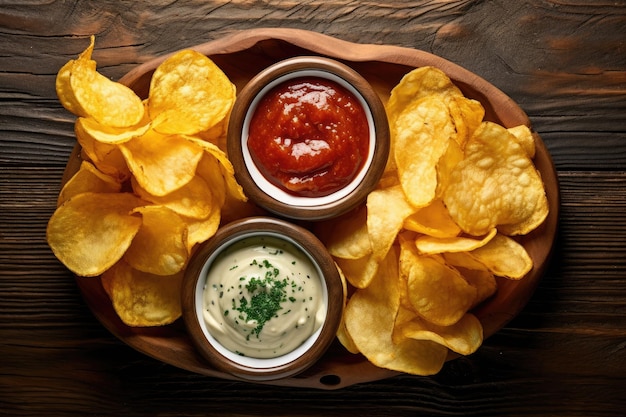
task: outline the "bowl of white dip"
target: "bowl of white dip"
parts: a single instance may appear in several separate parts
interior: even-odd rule
[[[183,318],[193,343],[201,355],[216,368],[243,379],[260,381],[284,378],[302,372],[322,357],[334,339],[341,320],[344,302],[344,286],[336,265],[324,246],[311,232],[300,226],[278,219],[267,217],[251,217],[231,223],[223,227],[194,253],[187,268],[182,293]]]

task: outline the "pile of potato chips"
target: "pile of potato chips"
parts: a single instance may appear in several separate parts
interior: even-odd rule
[[[391,130],[391,153],[384,176],[363,206],[337,219],[318,223],[315,228],[351,287],[338,339],[350,352],[362,354],[376,366],[424,376],[439,372],[450,351],[465,355],[473,353],[483,341],[482,323],[470,311],[497,291],[496,276],[515,280],[523,278],[533,267],[531,258],[513,237],[531,232],[545,220],[549,209],[542,180],[533,163],[535,139],[526,125],[508,129],[484,119],[484,109],[478,101],[467,98],[440,69],[425,66],[409,72],[392,91],[386,106]],[[55,88],[63,106],[78,117],[74,129],[84,157],[79,170],[61,189],[57,209],[48,223],[47,239],[56,257],[78,276],[99,277],[119,317],[129,326],[153,326],[171,323],[181,315],[180,290],[184,268],[196,245],[212,237],[221,223],[250,214],[253,209],[234,177],[234,170],[223,149],[228,118],[236,96],[234,85],[208,57],[188,49],[168,57],[153,73],[148,98],[142,100],[132,90],[99,74],[92,58],[94,36],[88,48],[59,71]]]
[[[59,98],[64,107],[76,115],[75,133],[82,150],[83,160],[79,169],[60,191],[57,209],[48,222],[47,240],[56,257],[77,275],[87,277],[101,276],[103,286],[111,298],[116,314],[129,326],[153,326],[171,323],[181,315],[180,290],[184,269],[195,245],[213,236],[223,219],[223,213],[237,213],[246,210],[246,197],[234,177],[234,170],[225,153],[217,144],[225,136],[227,120],[236,96],[235,88],[223,72],[206,56],[191,50],[184,50],[166,59],[155,71],[150,84],[149,97],[143,101],[130,88],[108,79],[96,71],[96,63],[91,57],[95,41],[93,36],[89,47],[76,59],[63,66],[57,76],[56,87]]]
[[[350,352],[362,354],[376,366],[422,376],[437,373],[443,365],[450,350],[464,355],[472,354],[482,344],[483,332],[480,321],[471,312],[473,308],[494,294],[497,289],[496,275],[515,280],[523,278],[532,268],[532,260],[524,248],[512,237],[529,233],[541,224],[548,214],[548,204],[542,180],[532,161],[534,154],[534,137],[527,126],[508,129],[484,119],[484,109],[478,101],[466,98],[442,71],[431,67],[422,67],[409,72],[392,91],[386,107],[391,131],[391,153],[386,172],[377,189],[369,195],[366,206],[319,226],[318,232],[354,290],[347,301],[343,324],[338,335],[340,341]]]

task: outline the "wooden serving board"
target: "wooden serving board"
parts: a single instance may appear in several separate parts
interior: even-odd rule
[[[530,126],[530,122],[523,110],[504,93],[480,77],[444,59],[422,51],[392,46],[355,44],[313,32],[293,29],[257,29],[235,33],[230,36],[196,46],[192,48],[208,56],[218,64],[239,90],[258,72],[269,65],[286,58],[302,55],[321,55],[337,59],[354,68],[374,86],[384,103],[388,98],[390,91],[408,71],[417,67],[429,65],[442,69],[468,97],[479,100],[485,108],[485,118],[508,127],[524,124]],[[550,206],[550,213],[543,226],[520,239],[535,263],[532,271],[521,281],[500,280],[497,294],[473,311],[483,323],[485,338],[495,333],[520,312],[532,295],[547,266],[555,240],[558,220],[559,197],[556,173],[550,155],[537,134],[535,164],[543,177]],[[113,310],[111,303],[98,278],[77,277],[77,283],[87,304],[99,320],[111,333],[136,350],[171,365],[204,375],[233,380],[237,378],[214,369],[201,358],[192,345],[181,319],[169,326],[154,328],[132,328],[124,325]],[[320,362],[303,373],[291,378],[267,382],[274,385],[333,389],[394,376],[397,372],[379,368],[371,364],[362,356],[349,353],[336,341]],[[147,97],[151,77],[154,70],[167,56],[163,56],[139,66],[119,80],[133,89],[143,98]],[[64,181],[74,174],[80,166],[80,150],[76,148],[67,164]]]

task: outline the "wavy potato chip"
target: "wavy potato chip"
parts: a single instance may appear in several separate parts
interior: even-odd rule
[[[189,256],[187,248],[187,226],[183,219],[173,211],[164,206],[151,205],[135,208],[132,213],[141,215],[142,223],[140,228],[124,255],[125,260],[132,268],[145,272],[163,276],[176,274],[184,268]]]
[[[398,257],[397,252],[395,248],[388,252],[387,257],[383,260],[376,276],[367,288],[357,290],[352,296],[347,304],[345,312],[345,322],[347,331],[356,348],[373,364],[383,368],[421,375],[428,375],[435,374],[440,371],[447,357],[448,350],[445,346],[429,341],[407,339],[399,343],[394,343],[393,336],[396,316],[400,308],[400,297],[398,271]]]
[[[155,130],[164,134],[192,135],[209,129],[222,122],[230,112],[235,100],[236,93],[234,85],[216,64],[203,54],[192,50],[184,50],[173,55],[164,61],[155,71],[151,80],[148,105],[148,110]]]
[[[424,207],[435,199],[438,183],[437,166],[441,157],[445,154],[451,139],[455,134],[455,128],[446,103],[441,99],[435,96],[426,96],[419,100],[412,102],[397,118],[392,130],[392,139],[394,143],[394,157],[400,183],[408,201],[415,207]]]
[[[523,246],[511,238],[498,233],[491,241],[479,248],[473,250],[469,252],[472,257],[487,267],[493,273],[498,276],[516,280],[523,278],[533,268],[533,261]]]
[[[431,66],[424,66],[413,70],[403,76],[399,83],[392,89],[389,99],[386,105],[390,125],[394,125],[397,117],[401,113],[412,103],[424,97],[431,96],[435,96],[445,100],[451,97],[459,97],[463,94],[458,88],[443,71]]]
[[[212,211],[207,217],[202,219],[188,218],[184,218],[187,228],[188,233],[187,238],[187,248],[190,253],[192,249],[196,244],[206,241],[214,235],[218,229],[222,217],[222,213],[218,206],[214,206]]]
[[[485,245],[496,235],[497,231],[495,228],[483,236],[479,237],[463,235],[462,236],[444,237],[420,236],[414,241],[419,252],[423,254],[438,254],[446,252],[468,252]]]
[[[140,217],[131,213],[136,208],[147,203],[130,193],[83,193],[77,195],[64,203],[56,210],[49,220],[47,228],[47,241],[56,257],[70,270],[80,276],[96,276],[101,274],[121,259],[140,228],[142,221]]]
[[[148,120],[142,120],[137,125],[126,127],[115,127],[105,125],[90,117],[79,117],[75,123],[81,126],[78,127],[84,134],[89,136],[94,140],[104,144],[118,144],[126,142],[135,137],[140,136],[146,133],[150,127],[150,124]]]
[[[470,309],[470,310],[489,298],[497,292],[497,282],[493,273],[487,270],[465,269],[457,268],[468,283],[476,289],[476,297]]]
[[[145,134],[119,145],[126,161],[138,184],[149,193],[155,196],[163,196],[180,188],[189,182],[195,175],[197,166],[203,154],[202,148],[180,135],[164,135],[149,129]]]
[[[227,156],[225,152],[220,149],[217,145],[192,136],[185,136],[189,141],[198,145],[205,151],[206,155],[214,157],[218,163],[225,185],[225,198],[231,198],[238,201],[246,202],[247,198],[240,184],[236,181],[234,168]]]
[[[463,355],[469,355],[475,352],[479,348],[483,341],[483,328],[477,317],[472,314],[467,313],[457,322],[449,326],[439,326],[422,319],[418,316],[415,316],[410,320],[398,325],[396,331],[400,333],[404,338],[416,340],[428,340],[446,347],[453,351]]]
[[[105,125],[116,127],[125,127],[132,126],[140,122],[144,115],[144,107],[142,101],[130,88],[111,80],[96,71],[96,62],[90,58],[94,48],[95,39],[92,35],[89,47],[75,60],[71,60],[61,68],[57,75],[56,86],[57,94],[64,107],[76,115],[83,117],[90,117]]]
[[[133,327],[161,326],[172,323],[182,315],[182,311],[180,297],[182,282],[184,274],[180,273],[170,276],[160,276],[136,270],[126,263],[121,261],[105,272],[101,278],[103,285],[110,297],[115,311],[122,321],[127,325]]]
[[[196,174],[190,181],[181,187],[163,196],[155,196],[150,194],[139,185],[135,178],[131,179],[132,188],[134,193],[143,199],[156,205],[165,206],[179,215],[195,219],[203,219],[209,216],[217,205],[214,201],[212,190],[203,178]]]
[[[431,323],[441,326],[448,326],[457,322],[469,309],[476,298],[476,289],[469,284],[456,269],[452,268],[436,257],[418,254],[414,246],[404,240],[401,245],[399,275],[406,280],[408,302],[416,314]]]
[[[367,227],[367,211],[364,205],[324,224],[316,229],[316,234],[323,242],[330,254],[336,258],[349,259],[358,259],[372,254],[372,247]]]
[[[519,125],[511,128],[506,129],[515,137],[516,140],[525,151],[529,158],[534,158],[536,151],[535,144],[535,140],[531,131],[527,126],[523,125]]]
[[[115,193],[120,191],[122,186],[120,182],[115,178],[100,171],[91,163],[87,161],[82,161],[78,171],[73,175],[63,187],[60,192],[57,201],[57,207],[74,196],[87,192],[100,193]]]
[[[496,227],[500,230],[505,227],[509,234],[524,234],[530,232],[545,220],[548,212],[548,204],[542,180],[531,160],[512,135],[502,126],[489,122],[484,122],[477,130],[466,146],[464,160],[460,162],[452,172],[449,183],[444,193],[443,199],[453,219],[466,233],[479,236]]]
[[[404,229],[412,231],[429,236],[440,238],[449,238],[458,236],[461,230],[455,222],[451,218],[447,209],[441,199],[436,199],[427,206],[423,207],[405,219],[403,226]]]

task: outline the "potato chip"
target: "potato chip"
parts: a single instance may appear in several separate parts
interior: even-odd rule
[[[499,230],[506,228],[508,234],[526,234],[544,221],[548,212],[547,200],[541,177],[531,161],[512,135],[503,127],[491,122],[484,122],[467,144],[465,150],[465,159],[458,164],[451,174],[450,180],[443,197],[453,219],[467,234],[480,236],[497,226]]]
[[[331,255],[338,258],[347,259],[358,259],[372,254],[372,246],[370,242],[370,237],[367,228],[367,211],[364,205],[339,217],[326,222],[316,229],[316,234],[324,244]]]
[[[180,188],[189,182],[195,175],[197,166],[203,154],[203,149],[181,135],[163,135],[150,129],[146,134],[119,145],[126,161],[138,184],[149,193],[155,196],[163,196]]]
[[[75,122],[75,133],[77,140],[81,147],[81,153],[84,157],[95,165],[99,171],[114,178],[121,183],[127,180],[131,175],[130,171],[119,147],[115,145],[100,142],[96,140],[90,135],[84,131],[82,124]]]
[[[395,246],[382,262],[377,275],[367,288],[357,290],[350,299],[346,307],[345,314],[346,329],[357,349],[374,365],[384,368],[419,375],[431,375],[440,371],[447,357],[448,349],[442,345],[429,341],[406,340],[400,343],[394,343],[392,337],[396,315],[400,307],[398,283],[398,256]]]
[[[452,95],[447,102],[450,114],[454,122],[456,133],[454,137],[458,144],[463,147],[479,126],[483,120],[485,111],[481,103],[476,100],[470,99],[463,96]]]
[[[453,351],[463,355],[469,355],[475,352],[481,346],[483,339],[483,328],[477,317],[471,314],[467,313],[457,322],[449,326],[439,326],[422,319],[417,316],[411,320],[399,325],[397,331],[402,334],[405,338],[416,340],[428,340],[437,343],[446,347]]]
[[[524,247],[511,238],[501,234],[497,234],[491,241],[482,247],[476,249],[469,252],[471,256],[484,265],[496,275],[507,278],[517,280],[522,278],[533,268],[533,262]]]
[[[438,184],[437,165],[440,159],[446,152],[450,140],[455,134],[455,129],[446,104],[442,99],[434,96],[427,96],[419,100],[412,102],[398,117],[392,129],[392,140],[394,144],[394,157],[401,186],[410,204],[416,207],[422,207],[427,205],[435,198]]]
[[[92,35],[89,47],[75,60],[69,61],[57,74],[56,86],[57,94],[63,106],[77,116],[90,117],[105,125],[116,127],[126,127],[136,125],[144,117],[144,107],[142,101],[130,88],[111,80],[96,71],[96,62],[90,58],[94,48],[95,39]]]
[[[406,201],[406,197],[399,185],[384,189],[378,189],[371,192],[368,196],[366,204],[367,208],[367,229],[370,236],[373,258],[376,261],[380,261],[385,258],[397,235],[400,231],[406,218],[416,210]]]
[[[227,156],[225,152],[220,149],[214,144],[192,136],[185,136],[189,141],[199,146],[204,150],[206,154],[215,158],[219,164],[219,166],[225,185],[226,196],[239,201],[246,202],[247,198],[240,184],[236,180],[234,174],[234,168]]]
[[[102,143],[115,144],[123,143],[128,141],[135,137],[140,136],[146,133],[150,127],[149,120],[143,120],[138,124],[133,126],[120,128],[105,125],[92,118],[79,117],[76,122],[84,134],[89,136],[95,140]]]
[[[132,212],[141,215],[142,225],[124,255],[125,261],[133,268],[141,271],[157,275],[172,275],[181,271],[186,264],[189,254],[187,248],[187,226],[183,219],[173,211],[164,206],[151,205],[137,208]]]
[[[100,193],[115,193],[121,191],[121,183],[114,178],[99,171],[94,165],[87,161],[82,161],[78,171],[70,178],[60,191],[57,202],[57,207],[74,196],[87,192]]]
[[[224,120],[229,113],[234,103],[236,93],[235,87],[228,78],[216,64],[201,53],[191,50],[185,50],[174,54],[163,62],[155,71],[151,80],[148,107],[149,113],[155,130],[164,134],[184,134],[191,135],[208,130]]]
[[[446,263],[457,268],[463,268],[471,270],[488,271],[488,268],[469,253],[467,252],[447,252],[442,254],[443,257]]]
[[[57,209],[48,222],[47,231],[47,241],[55,255],[68,269],[80,276],[95,276],[99,275],[116,263],[122,257],[140,228],[142,222],[140,216],[131,214],[132,210],[147,203],[129,193],[83,193],[77,195],[64,203]]]
[[[182,272],[171,276],[159,276],[135,270],[122,260],[102,275],[103,287],[107,288],[115,311],[125,325],[135,327],[160,326],[172,323],[182,315],[182,311],[180,298],[182,282],[184,274]]]
[[[479,237],[463,235],[462,236],[444,237],[420,236],[414,241],[419,252],[423,254],[438,254],[446,252],[467,252],[483,246],[489,242],[496,234],[497,231],[494,227],[490,232],[483,236]]]
[[[396,86],[392,90],[386,108],[391,127],[395,124],[395,120],[411,103],[427,96],[436,96],[444,100],[453,97],[462,96],[461,91],[456,87],[445,73],[437,68],[429,66],[425,66],[413,70],[406,74]]]
[[[204,219],[210,215],[216,205],[213,200],[212,191],[202,177],[195,175],[188,183],[166,195],[162,196],[153,196],[141,187],[133,177],[131,180],[132,188],[135,194],[141,198],[154,204],[166,207],[178,214],[182,216],[198,219]]]
[[[438,181],[435,194],[436,199],[441,199],[450,180],[451,173],[458,164],[464,157],[464,151],[454,138],[449,139],[447,148],[445,152],[441,157],[436,165],[437,175],[437,181]]]
[[[205,219],[184,218],[188,230],[187,241],[187,248],[190,253],[194,246],[207,240],[215,234],[220,224],[221,218],[221,210],[216,206],[214,206],[210,214]]]
[[[434,237],[442,238],[446,238],[458,236],[461,231],[457,224],[451,218],[447,209],[444,205],[442,199],[436,199],[427,206],[420,209],[405,219],[403,227],[408,230]]]
[[[457,268],[459,270],[466,281],[477,290],[476,297],[470,309],[471,309],[483,302],[496,293],[497,289],[497,282],[492,272],[486,270],[468,269]]]
[[[515,127],[510,128],[506,129],[514,136],[516,140],[525,151],[529,158],[534,158],[536,150],[535,145],[535,139],[531,131],[526,125],[520,125]]]
[[[366,288],[374,277],[378,271],[380,262],[374,258],[372,253],[361,258],[355,259],[350,259],[336,258],[335,260],[342,270],[348,282],[356,288]]]
[[[408,300],[413,309],[419,316],[432,323],[441,326],[448,326],[457,322],[469,309],[476,297],[476,289],[466,282],[457,270],[447,265],[442,261],[434,257],[418,254],[414,246],[404,243],[401,247],[400,262],[400,276],[406,279]]]
[[[354,354],[359,353],[358,349],[355,344],[347,330],[345,323],[345,315],[342,314],[341,321],[336,334],[338,340],[349,352]],[[339,265],[336,265],[342,283],[343,293],[344,294],[343,301],[343,305],[342,312],[344,311],[348,301],[347,295],[348,295],[347,281],[345,276]]]

